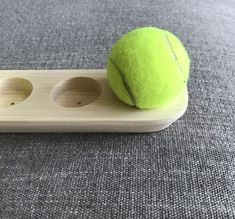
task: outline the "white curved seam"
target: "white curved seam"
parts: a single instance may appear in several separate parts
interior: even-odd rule
[[[178,61],[177,57],[173,49],[173,47],[166,33],[164,33],[167,44],[168,45],[171,52],[172,56],[174,60],[177,64],[178,67],[181,74],[181,78],[184,80],[185,80],[184,77],[184,73],[182,68]]]

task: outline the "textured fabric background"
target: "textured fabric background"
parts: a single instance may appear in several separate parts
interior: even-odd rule
[[[235,146],[234,142],[235,40],[235,0],[194,1],[190,0],[154,0],[103,1],[67,0],[0,0],[0,69],[104,68],[107,55],[113,43],[126,32],[136,27],[152,25],[167,29],[178,35],[185,45],[191,57],[191,79],[189,85],[190,100],[188,110],[182,118],[164,131],[146,134],[0,134],[0,218],[130,218],[235,218]]]

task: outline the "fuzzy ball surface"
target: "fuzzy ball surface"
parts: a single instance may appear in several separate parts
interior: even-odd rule
[[[130,31],[118,40],[112,48],[107,63],[107,74],[109,85],[117,96],[124,102],[129,105],[142,109],[147,109],[160,107],[175,98],[180,91],[187,86],[190,68],[190,60],[186,50],[181,42],[174,34],[162,29],[151,27],[145,27]]]

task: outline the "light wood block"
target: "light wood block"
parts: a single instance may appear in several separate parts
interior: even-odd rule
[[[175,99],[163,107],[157,109],[145,110],[140,110],[134,107],[131,107],[123,103],[114,95],[109,86],[106,77],[106,70],[6,70],[8,71],[0,70],[0,132],[97,132],[151,132],[161,130],[167,127],[183,115],[187,107],[188,101],[188,95],[186,87]]]

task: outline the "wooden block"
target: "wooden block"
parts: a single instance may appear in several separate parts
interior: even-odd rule
[[[175,99],[163,107],[157,109],[145,110],[140,110],[134,107],[131,107],[123,103],[114,95],[109,86],[106,77],[106,70],[10,70],[6,71],[2,70],[0,73],[0,132],[151,132],[160,130],[167,127],[183,115],[187,107],[188,101],[188,95],[186,87]]]

